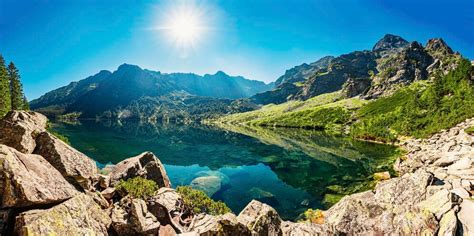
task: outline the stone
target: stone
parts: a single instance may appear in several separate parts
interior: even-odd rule
[[[457,223],[457,219],[456,215],[455,210],[450,210],[450,211],[443,215],[443,216],[440,221],[440,228],[438,232],[438,235],[443,236],[454,236],[456,235]]]
[[[117,184],[121,180],[127,180],[127,179],[139,176],[148,179],[155,181],[159,187],[171,187],[170,182],[163,165],[159,159],[151,152],[146,152],[137,156],[129,158],[125,160],[120,162],[115,166],[110,174],[110,185],[113,186]]]
[[[104,196],[104,198],[109,199],[109,200],[113,198],[116,193],[116,189],[112,187],[110,187],[106,189],[101,192],[102,196]]]
[[[163,224],[168,224],[172,225],[174,229],[177,233],[181,233],[185,232],[185,230],[180,223],[180,218],[182,213],[186,211],[186,208],[183,201],[181,195],[176,192],[176,190],[169,188],[160,188],[155,194],[155,195],[147,199],[147,206],[149,211]]]
[[[473,215],[474,209],[474,202],[471,198],[470,200],[464,200],[460,205],[460,210],[457,215],[458,219],[461,224],[463,235],[474,235],[474,213]]]
[[[457,160],[459,159],[459,154],[454,152],[447,152],[449,153],[445,153],[441,154],[442,157],[434,162],[434,165],[437,166],[443,167],[448,166],[452,164]]]
[[[109,215],[96,204],[92,198],[84,194],[79,194],[79,195],[49,209],[43,210],[31,210],[21,213],[16,218],[15,228],[18,235],[108,235],[107,231],[111,221]]]
[[[114,205],[111,216],[112,220],[112,226],[115,231],[118,235],[144,235],[157,234],[159,231],[160,223],[148,210],[145,201],[141,199],[133,199],[129,197],[125,197],[116,203]]]
[[[452,193],[445,189],[439,191],[430,197],[416,205],[420,208],[420,209],[428,211],[432,213],[436,216],[437,219],[441,219],[442,216],[447,212],[458,202],[459,198],[458,196]]]
[[[281,225],[281,229],[282,233],[283,236],[316,236],[331,235],[330,231],[323,226],[325,225],[320,225],[316,224],[303,222],[301,223],[296,223],[288,221],[284,221]]]
[[[74,185],[79,186],[85,190],[90,190],[92,187],[92,183],[97,176],[98,170],[95,161],[73,148],[54,136],[47,132],[41,132],[36,139],[37,146],[34,153],[42,156],[64,176],[68,180]]]
[[[464,170],[469,169],[473,166],[473,162],[470,158],[466,156],[458,160],[453,164],[448,167],[448,173],[451,171]]]
[[[470,198],[470,194],[466,189],[462,188],[454,188],[456,189],[452,189],[451,192],[464,199],[466,199]]]
[[[85,191],[85,194],[92,198],[102,209],[108,209],[110,205],[106,198],[99,192]]]
[[[277,235],[281,233],[280,225],[282,221],[277,212],[273,208],[266,204],[259,202],[253,199],[240,213],[237,218],[237,220],[249,229],[249,230],[258,235]]]
[[[0,199],[2,208],[9,207],[22,207],[38,205],[43,205],[61,202],[72,197],[78,193],[75,188],[64,179],[62,175],[41,156],[33,154],[25,154],[20,152],[13,148],[4,145],[0,145]]]
[[[99,187],[103,189],[107,189],[109,187],[110,183],[110,177],[107,175],[103,175],[99,174],[98,177],[98,181]]]
[[[35,148],[36,144],[35,139],[38,134],[46,130],[47,122],[47,118],[43,115],[39,113],[35,112],[27,111],[10,111],[4,118],[0,120],[0,130],[3,132],[0,132],[0,143],[14,148],[23,153],[29,154],[32,153]]]
[[[192,180],[193,181],[189,184],[194,189],[200,190],[204,192],[209,196],[213,195],[221,189],[221,179],[217,176],[201,176],[203,177],[198,177]]]
[[[251,234],[248,228],[237,220],[237,218],[234,214],[230,213],[225,213],[227,214],[217,216],[213,216],[206,214],[200,214],[194,217],[189,227],[189,231],[198,235],[248,235],[250,236]],[[272,233],[267,235],[273,235]]]
[[[390,173],[387,171],[383,172],[378,172],[373,174],[374,181],[375,180],[379,180],[377,181],[383,180],[387,180],[391,178]]]

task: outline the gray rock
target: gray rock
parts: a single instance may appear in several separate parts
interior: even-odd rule
[[[189,231],[198,235],[226,235],[230,236],[237,235],[251,235],[251,233],[247,227],[238,221],[236,216],[231,213],[225,213],[227,214],[217,216],[213,216],[206,214],[200,214],[194,217],[192,222],[189,227]],[[271,233],[267,235],[272,235]]]
[[[37,146],[34,153],[42,156],[64,176],[69,181],[74,185],[79,186],[85,190],[89,190],[92,189],[92,182],[97,178],[98,170],[95,161],[65,143],[47,132],[41,132],[36,139]]]
[[[457,219],[456,215],[455,210],[450,210],[450,211],[443,215],[443,216],[440,221],[440,228],[438,232],[438,235],[441,236],[454,236],[456,235],[457,225]]]
[[[281,234],[280,226],[282,221],[279,216],[277,212],[271,207],[266,204],[259,202],[253,199],[240,213],[237,218],[237,220],[249,229],[253,234],[260,235],[276,235]]]
[[[121,180],[127,180],[127,179],[139,176],[148,179],[155,181],[159,187],[171,187],[170,182],[163,165],[159,159],[151,152],[146,152],[134,157],[129,158],[115,165],[110,175],[110,185],[113,186]]]
[[[180,220],[181,215],[186,209],[182,197],[174,189],[168,188],[160,188],[155,195],[147,199],[147,206],[149,211],[163,224],[168,224],[172,226],[177,233],[181,233],[185,232],[184,227],[180,224]]]
[[[302,222],[303,223],[296,223],[287,221],[283,221],[281,225],[281,229],[282,233],[283,236],[316,236],[331,235],[330,231],[324,228],[324,225],[318,225],[318,224]]]
[[[200,190],[205,192],[208,196],[211,196],[220,190],[222,185],[221,183],[221,179],[217,176],[201,176],[203,177],[198,177],[192,180],[191,184],[189,185],[194,189]]]
[[[110,187],[106,189],[101,192],[102,196],[104,196],[104,198],[108,199],[112,199],[116,193],[116,189],[112,187]]]
[[[34,154],[24,154],[12,148],[0,144],[0,193],[1,207],[21,207],[38,205],[42,205],[60,202],[69,199],[78,193],[73,186],[66,181],[61,174],[42,157]]]
[[[145,201],[141,199],[133,199],[129,197],[125,197],[118,202],[114,204],[114,209],[113,207],[111,216],[112,220],[112,226],[115,231],[118,235],[143,235],[158,234],[160,225],[160,223],[153,214],[148,211]]]
[[[463,235],[470,235],[468,236],[474,235],[474,213],[473,215],[474,209],[474,202],[471,198],[471,200],[465,200],[461,203],[460,207],[460,211],[458,213],[458,220],[460,221],[462,228]]]
[[[464,199],[466,199],[470,198],[470,193],[463,188],[454,188],[456,189],[452,189],[451,192]]]
[[[84,194],[79,194],[79,195],[49,209],[43,210],[32,210],[21,213],[16,219],[15,227],[18,235],[108,235],[107,231],[111,221],[109,215],[96,204],[92,198]]]
[[[421,210],[425,210],[430,212],[434,214],[435,215],[437,219],[441,219],[442,216],[451,209],[454,205],[458,203],[459,199],[459,197],[445,189],[439,191],[430,197],[425,200],[421,202],[417,205]]]
[[[27,154],[32,153],[36,146],[35,139],[38,134],[45,131],[47,123],[47,118],[43,115],[39,113],[34,112],[22,111],[10,111],[4,118],[0,120],[0,130],[3,132],[0,132],[0,144],[4,144],[8,146],[12,147],[23,153]]]

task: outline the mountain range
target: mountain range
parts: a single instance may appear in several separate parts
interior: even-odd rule
[[[31,108],[52,116],[75,112],[80,112],[82,118],[94,118],[99,116],[120,117],[136,117],[141,115],[133,113],[132,106],[134,111],[145,110],[139,107],[149,107],[152,102],[154,106],[161,107],[160,113],[166,108],[182,110],[190,104],[204,102],[215,105],[210,109],[215,108],[217,113],[225,113],[231,110],[241,111],[235,104],[244,104],[244,102],[237,102],[230,100],[250,97],[257,93],[269,90],[273,87],[273,83],[269,84],[259,81],[249,80],[239,76],[230,76],[221,71],[211,75],[207,74],[203,76],[190,73],[164,73],[143,69],[135,65],[123,64],[114,72],[102,71],[87,78],[49,92],[35,100],[31,101]],[[151,113],[148,108],[147,114]]]

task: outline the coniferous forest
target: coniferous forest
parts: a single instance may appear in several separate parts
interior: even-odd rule
[[[23,92],[23,90],[20,75],[18,70],[13,62],[10,62],[7,67],[5,61],[2,55],[0,55],[0,117],[2,117],[7,113],[12,110],[29,110],[29,105],[27,100]]]

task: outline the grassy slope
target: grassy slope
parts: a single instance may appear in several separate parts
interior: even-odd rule
[[[274,105],[272,104],[264,106],[258,110],[242,113],[235,114],[218,119],[217,122],[222,123],[249,125],[287,127],[323,129],[336,129],[342,127],[351,117],[351,111],[362,106],[366,101],[357,98],[343,99],[339,91],[318,96],[305,101],[290,101],[282,104]]]
[[[343,99],[339,92],[324,94],[305,101],[291,101],[277,105],[268,105],[254,111],[235,114],[218,119],[218,123],[246,125],[306,128],[321,129],[333,131],[340,131],[354,119],[358,120],[351,125],[351,135],[357,138],[385,142],[394,142],[401,136],[411,136],[419,138],[426,137],[443,129],[448,128],[474,115],[474,87],[472,79],[473,67],[469,61],[462,59],[457,68],[444,76],[439,76],[432,82],[423,81],[415,83],[394,93],[393,95],[370,102],[355,98]]]

